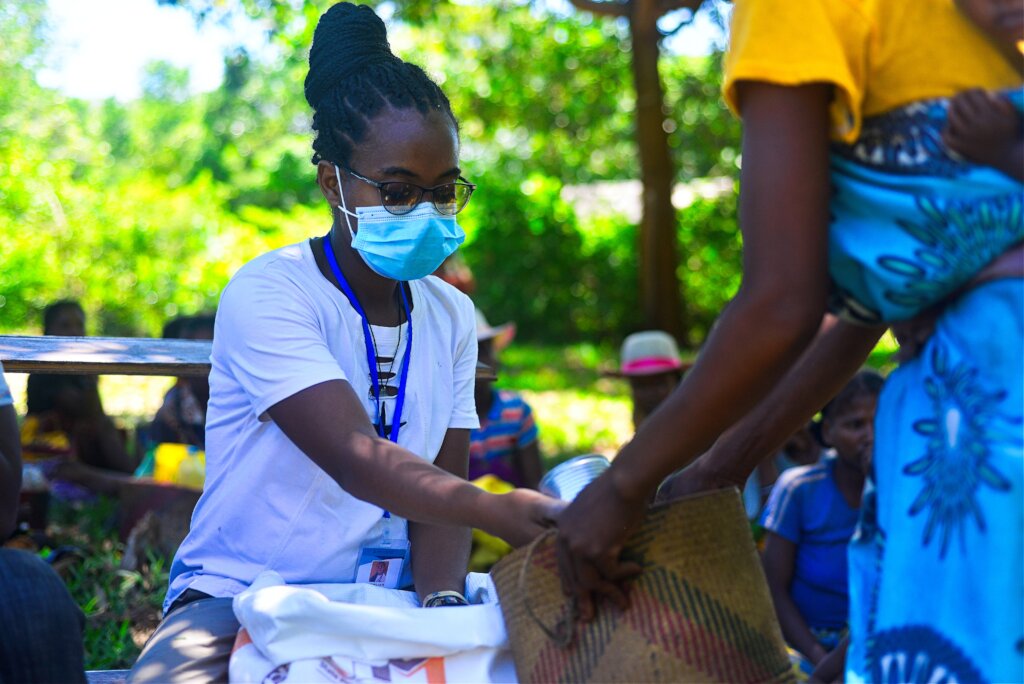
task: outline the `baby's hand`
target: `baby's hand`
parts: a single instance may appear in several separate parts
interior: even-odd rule
[[[1016,158],[1021,138],[1021,124],[1019,116],[1013,105],[999,94],[979,89],[963,91],[952,99],[949,106],[947,127],[943,132],[943,140],[949,148],[972,162],[993,167],[1008,173],[1021,161]]]

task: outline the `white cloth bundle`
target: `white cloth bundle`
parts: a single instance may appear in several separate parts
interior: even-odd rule
[[[234,597],[233,609],[242,627],[230,661],[231,682],[515,682],[516,677],[501,609],[489,575],[474,573],[467,577],[465,594],[471,606],[422,609],[415,593],[381,588],[369,584],[287,585],[277,573],[266,572],[258,576],[250,588]]]

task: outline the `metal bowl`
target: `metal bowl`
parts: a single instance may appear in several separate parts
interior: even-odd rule
[[[588,485],[610,467],[610,463],[607,458],[599,454],[587,454],[568,459],[545,474],[539,484],[539,491],[550,496],[567,501],[571,501]]]

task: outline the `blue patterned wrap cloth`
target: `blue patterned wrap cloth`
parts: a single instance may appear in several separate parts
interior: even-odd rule
[[[851,644],[847,659],[847,679],[852,682],[1024,682],[1024,335],[1024,282],[1019,278],[998,279],[961,292],[988,263],[1024,239],[1023,185],[999,172],[965,162],[942,144],[948,100],[918,103],[866,120],[861,137],[853,144],[832,146],[833,194],[829,252],[833,309],[845,318],[864,323],[905,321],[948,299],[933,334],[916,357],[890,374],[878,403],[872,480],[865,492],[860,521],[850,546]],[[1021,111],[1024,90],[1007,94]]]

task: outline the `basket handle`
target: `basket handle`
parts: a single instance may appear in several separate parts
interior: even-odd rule
[[[546,636],[560,648],[564,649],[570,646],[574,637],[574,627],[577,616],[577,604],[575,596],[570,598],[568,614],[558,621],[553,628],[546,626],[536,613],[526,590],[527,571],[531,564],[533,555],[538,546],[549,537],[557,535],[557,529],[549,529],[534,539],[527,548],[526,556],[519,570],[518,585],[518,590],[523,602],[524,608],[527,614]]]

